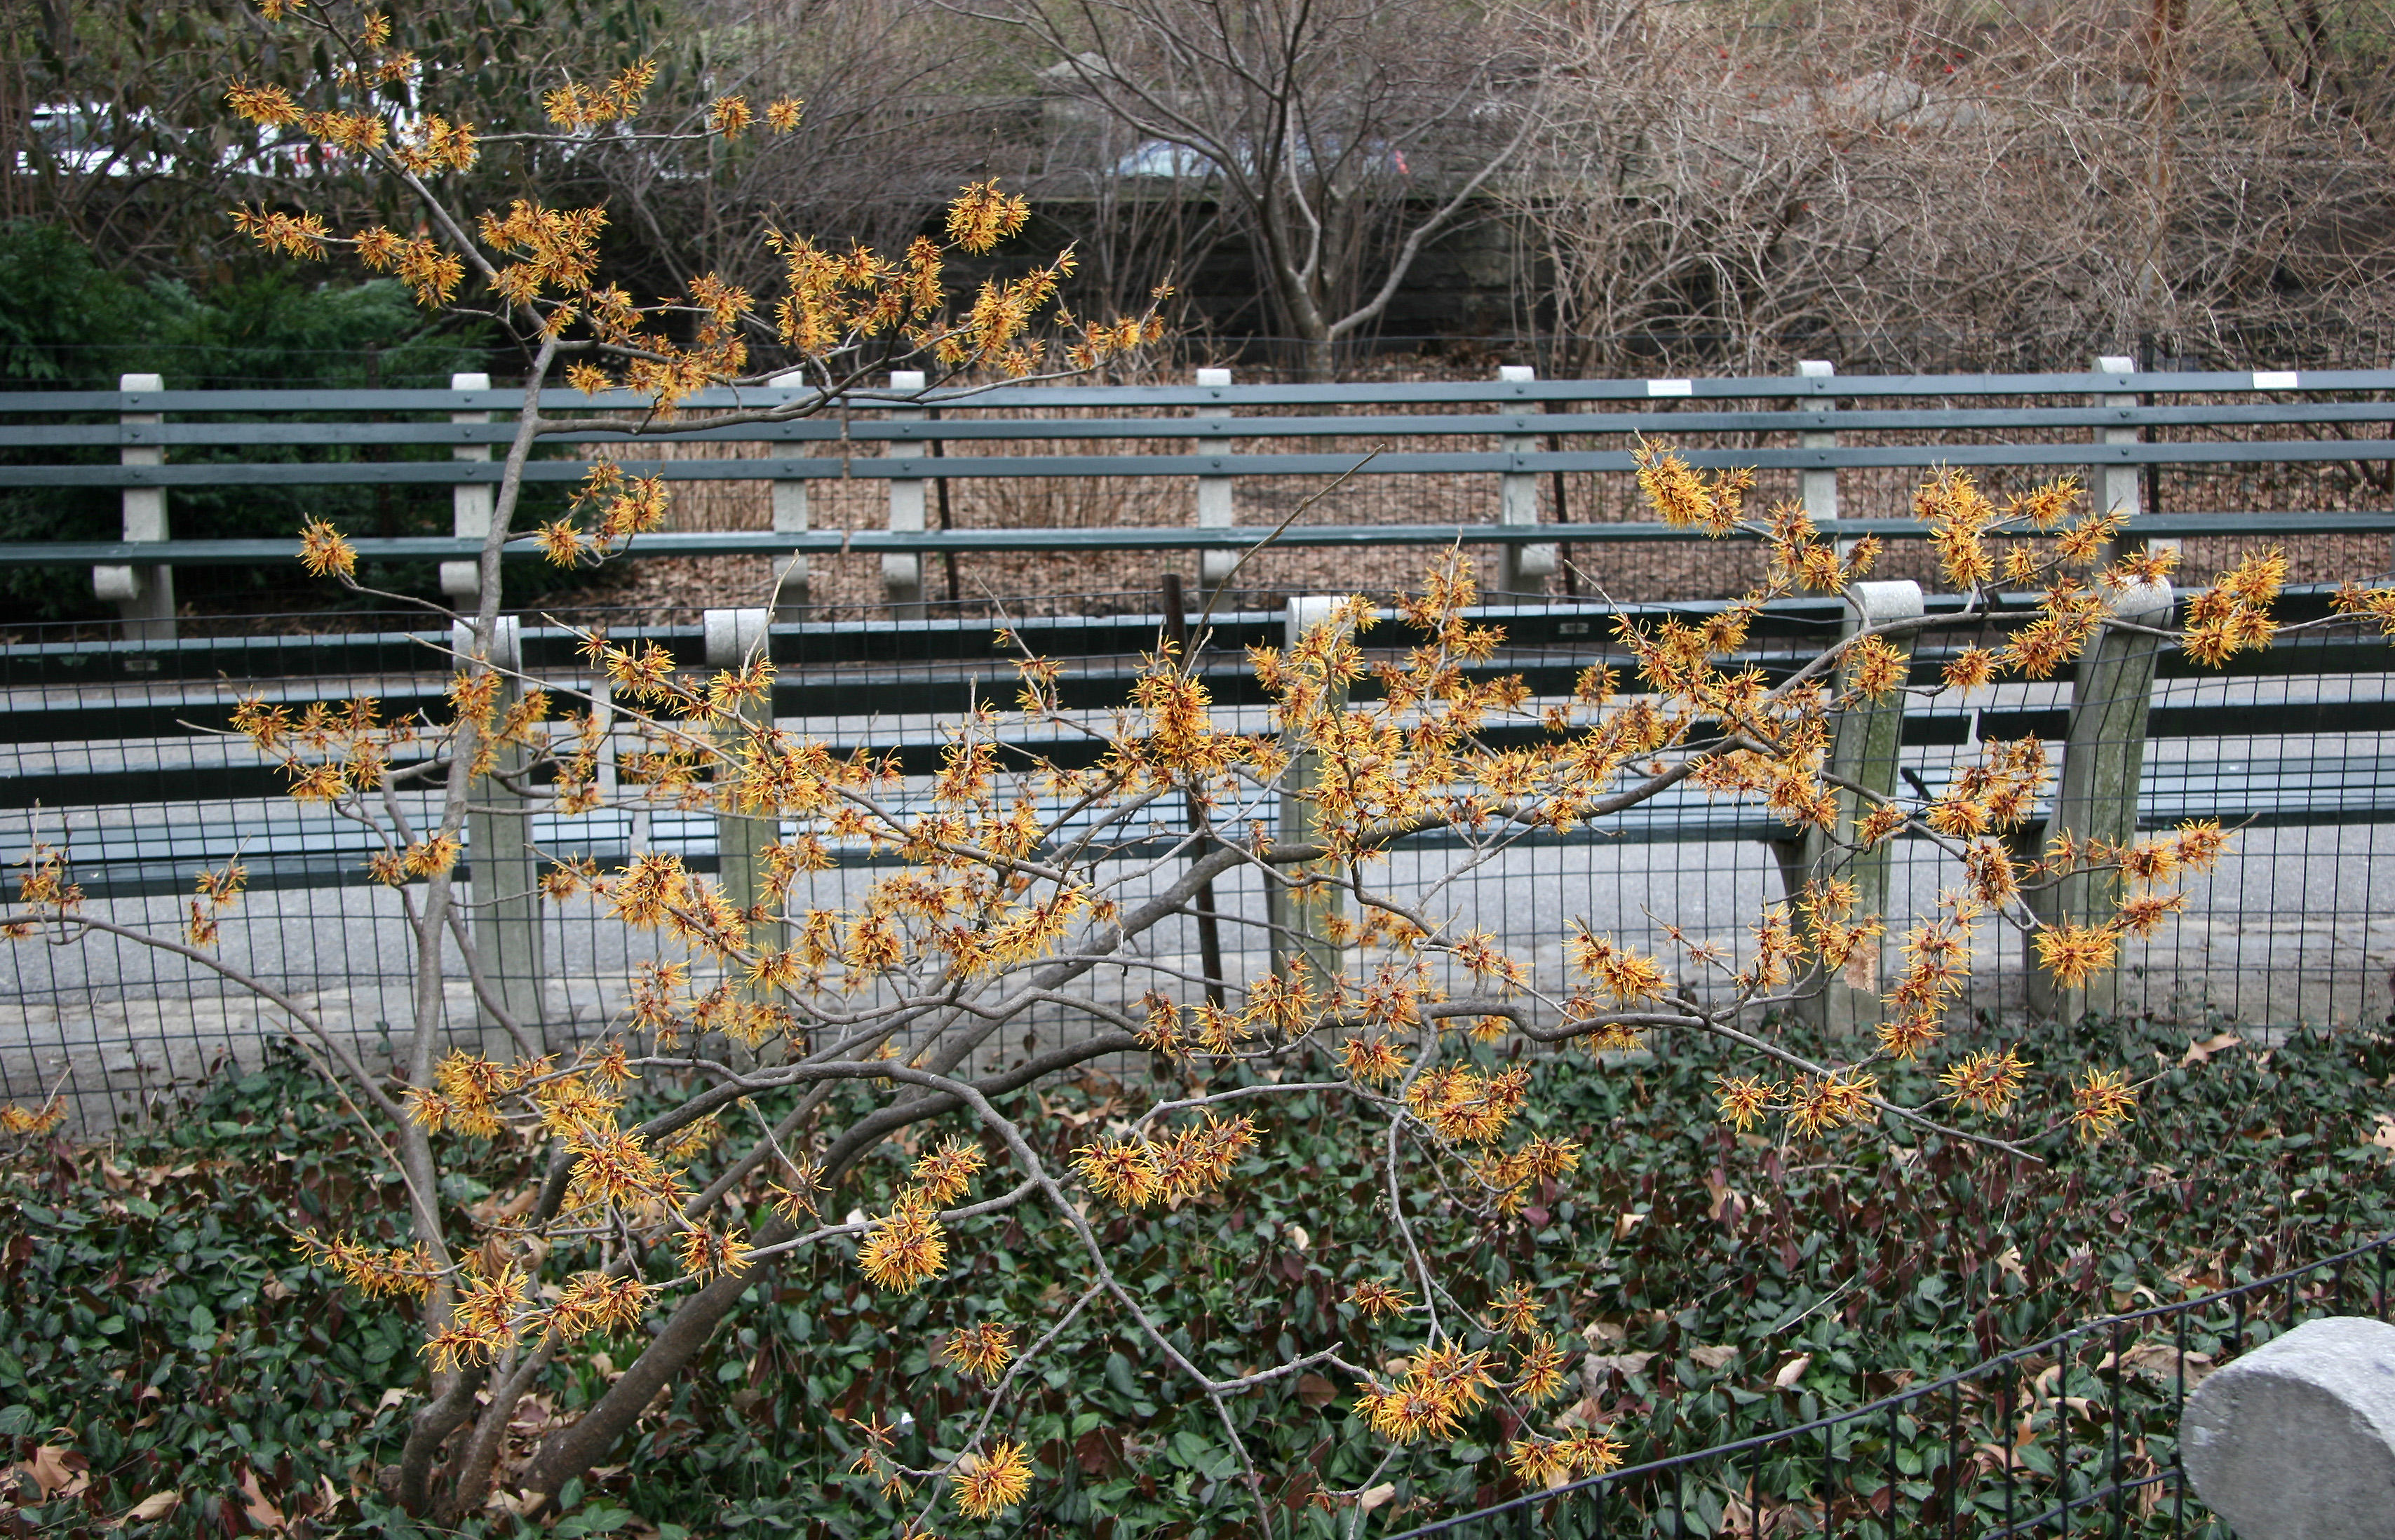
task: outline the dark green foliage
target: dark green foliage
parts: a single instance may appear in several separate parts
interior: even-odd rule
[[[286,264],[199,287],[178,282],[138,283],[101,266],[86,248],[58,228],[17,220],[0,226],[0,390],[47,388],[114,390],[122,373],[159,373],[168,388],[444,387],[452,372],[486,367],[489,339],[482,330],[422,312],[394,280],[331,284],[313,269]],[[169,494],[169,526],[178,538],[290,538],[307,517],[328,517],[354,534],[449,533],[451,498],[443,486],[177,488]],[[114,539],[121,534],[121,499],[112,489],[26,488],[0,492],[0,540]],[[189,567],[177,573],[178,600],[217,609],[262,610],[296,602],[312,610],[342,597],[333,584],[309,584],[295,564],[284,570]],[[82,569],[39,568],[0,574],[0,612],[16,620],[106,615]],[[175,463],[295,461],[303,458],[433,458],[446,451],[409,447],[350,450],[245,448],[174,450]],[[106,463],[113,450],[2,450],[30,463]],[[365,574],[378,586],[429,590],[433,574],[423,569]],[[100,422],[106,417],[45,415],[41,421]]]
[[[179,1533],[242,1531],[245,1475],[292,1514],[322,1502],[325,1480],[345,1496],[364,1457],[391,1434],[400,1413],[377,1406],[383,1387],[417,1377],[410,1313],[324,1289],[291,1252],[284,1228],[383,1204],[382,1179],[333,1104],[287,1062],[263,1073],[218,1082],[166,1132],[73,1154],[28,1155],[8,1168],[0,1255],[0,1425],[19,1456],[64,1439],[89,1463],[90,1489],[85,1500],[27,1506],[18,1533],[88,1533],[153,1491],[182,1490],[187,1499],[169,1525]]]
[[[0,388],[113,390],[124,372],[158,373],[169,389],[444,386],[452,370],[483,367],[485,338],[461,334],[456,323],[419,309],[394,279],[355,282],[314,266],[280,262],[198,285],[180,280],[139,281],[104,265],[67,231],[28,220],[0,222]]]
[[[1608,1068],[1574,1055],[1539,1069],[1533,1121],[1587,1145],[1583,1167],[1515,1220],[1491,1228],[1428,1201],[1408,1212],[1464,1309],[1515,1279],[1533,1284],[1564,1344],[1651,1360],[1601,1379],[1600,1406],[1635,1458],[1791,1422],[1958,1368],[2069,1323],[2273,1271],[2391,1227],[2373,1117],[2395,1055],[2375,1036],[2299,1036],[2269,1052],[2235,1047],[2187,1065],[2185,1031],[2108,1025],[2035,1030],[2021,1051],[2043,1067],[2031,1105],[2055,1107],[2066,1069],[2125,1062],[2156,1075],[2130,1128],[2092,1148],[2049,1135],[2042,1167],[1944,1139],[1853,1134],[1798,1147],[1738,1138],[1711,1122],[1710,1078],[1728,1061],[1690,1044]],[[289,1062],[213,1085],[168,1135],[20,1161],[0,1231],[0,1404],[16,1405],[16,1457],[63,1440],[91,1461],[90,1492],[21,1514],[39,1532],[91,1526],[168,1486],[191,1498],[164,1531],[239,1530],[244,1474],[288,1514],[338,1495],[318,1532],[383,1520],[371,1473],[397,1449],[384,1390],[417,1387],[409,1311],[345,1296],[288,1261],[284,1226],[389,1227],[398,1200],[303,1069]],[[947,1278],[905,1297],[870,1291],[838,1246],[761,1283],[554,1533],[890,1534],[895,1513],[845,1469],[861,1443],[852,1419],[916,1420],[897,1440],[907,1464],[933,1461],[925,1428],[953,1437],[975,1394],[934,1356],[948,1331],[987,1320],[1041,1332],[1088,1277],[1069,1237],[1030,1213],[962,1228]],[[1401,1272],[1372,1177],[1386,1127],[1326,1105],[1272,1102],[1262,1146],[1219,1201],[1132,1215],[1093,1203],[1092,1220],[1181,1348],[1217,1374],[1343,1341],[1359,1362],[1406,1351],[1420,1332],[1356,1324],[1341,1300],[1355,1279]],[[998,1430],[1028,1443],[1039,1468],[1031,1500],[990,1533],[1118,1536],[1250,1534],[1253,1507],[1212,1407],[1162,1374],[1103,1302],[1084,1313]],[[1350,1414],[1355,1387],[1330,1375],[1277,1387],[1230,1403],[1273,1504],[1302,1533],[1330,1532],[1305,1494],[1364,1482],[1383,1454]],[[1510,1428],[1487,1415],[1459,1443],[1408,1451],[1375,1478],[1399,1486],[1373,1530],[1516,1492],[1500,1456]],[[1058,1159],[1105,1123],[1112,1085],[1099,1079],[1007,1106]],[[465,1161],[445,1198],[462,1206],[515,1190],[533,1173],[534,1152],[510,1143]],[[623,1341],[551,1376],[533,1418],[585,1405],[635,1345]],[[873,1209],[901,1180],[894,1148],[825,1205]],[[1801,1354],[1812,1360],[1788,1390],[1772,1389],[1774,1374]],[[941,1533],[973,1533],[942,1497],[933,1513]]]

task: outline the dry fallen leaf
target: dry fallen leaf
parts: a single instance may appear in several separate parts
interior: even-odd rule
[[[245,1499],[244,1507],[245,1516],[255,1525],[271,1531],[283,1529],[287,1521],[281,1510],[264,1495],[254,1471],[245,1470],[239,1486]]]
[[[1737,1357],[1738,1349],[1729,1344],[1694,1347],[1688,1353],[1690,1360],[1704,1369],[1717,1371]]]
[[[32,1479],[46,1502],[59,1496],[73,1496],[82,1492],[88,1483],[88,1460],[69,1447],[44,1444],[36,1447],[31,1461],[18,1464],[17,1469]]]
[[[1786,1389],[1796,1387],[1809,1367],[1812,1358],[1811,1354],[1801,1354],[1783,1364],[1774,1376],[1773,1383],[1775,1388]]]
[[[2225,1050],[2243,1045],[2243,1040],[2239,1034],[2232,1031],[2221,1033],[2202,1042],[2191,1041],[2180,1062],[2181,1068],[2204,1063],[2212,1056]]]
[[[1872,994],[1881,993],[1879,948],[1875,946],[1858,947],[1849,956],[1843,970],[1844,978],[1851,989]]]
[[[119,1523],[153,1522],[165,1517],[179,1507],[183,1498],[179,1491],[168,1490],[150,1494],[119,1519]]]
[[[1356,1505],[1365,1512],[1370,1513],[1393,1499],[1396,1493],[1396,1484],[1384,1482],[1370,1488],[1359,1494]]]
[[[2395,1152],[2395,1115],[2384,1111],[2375,1114],[2375,1128],[2365,1144]]]
[[[1650,1351],[1606,1355],[1590,1354],[1584,1359],[1582,1366],[1583,1384],[1594,1387],[1607,1372],[1618,1370],[1626,1377],[1640,1374],[1658,1354]]]
[[[2182,1367],[2180,1355],[2168,1344],[2158,1342],[2138,1343],[2119,1356],[2120,1367],[2148,1374],[2163,1382],[2176,1382]],[[2210,1374],[2215,1367],[2212,1356],[2202,1352],[2190,1352],[2184,1355],[2184,1371],[2187,1388],[2192,1389]],[[2096,1367],[2100,1374],[2114,1367],[2114,1359],[2109,1354]]]
[[[1615,1241],[1626,1240],[1634,1228],[1648,1217],[1646,1214],[1625,1212],[1619,1215],[1615,1228]]]

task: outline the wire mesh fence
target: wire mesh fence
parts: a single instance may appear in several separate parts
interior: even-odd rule
[[[59,849],[94,913],[171,940],[179,934],[199,870],[242,862],[250,886],[209,955],[317,1014],[372,1061],[413,1016],[419,979],[404,896],[368,876],[376,832],[286,796],[289,778],[228,728],[240,697],[341,714],[369,697],[384,721],[445,712],[449,635],[396,614],[371,631],[280,637],[264,618],[232,635],[161,644],[109,642],[86,628],[19,628],[0,649],[0,857],[20,873],[38,844]],[[1905,710],[1894,790],[1926,807],[1998,741],[2038,736],[2063,761],[2111,759],[2132,769],[2136,827],[2216,816],[2243,829],[2219,869],[2187,883],[2188,910],[2149,936],[2130,936],[2111,993],[2058,1002],[2035,995],[2023,941],[1990,918],[1978,922],[1973,992],[1957,1007],[1957,1029],[1991,1033],[2023,1011],[2103,1007],[2207,1026],[2349,1025],[2385,1014],[2389,935],[2389,702],[2382,641],[2310,633],[2226,676],[2175,662],[2111,686],[2131,709],[2112,713],[2083,675],[1916,700]],[[1757,799],[1709,795],[1681,785],[1616,817],[1573,830],[1432,836],[1398,844],[1370,880],[1460,933],[1484,930],[1522,960],[1551,996],[1568,994],[1562,943],[1576,923],[1677,958],[1670,931],[1721,951],[1719,971],[1684,963],[1677,985],[1695,998],[1725,998],[1763,905],[1782,900],[1792,830]],[[777,724],[847,751],[895,754],[894,812],[926,807],[945,720],[1014,696],[1012,642],[1062,661],[1072,725],[1020,738],[1066,762],[1084,755],[1160,634],[1156,591],[983,598],[961,616],[902,621],[874,605],[828,607],[771,631]],[[130,1116],[222,1058],[249,1062],[288,1022],[258,990],[192,957],[98,934],[67,947],[34,936],[10,945],[0,1004],[0,1095],[23,1101],[60,1089],[87,1130]],[[563,1048],[616,1022],[656,948],[587,896],[529,907],[539,943],[483,959],[510,998],[527,1000],[549,1047]],[[619,865],[635,850],[668,850],[701,872],[719,869],[723,830],[710,810],[625,782],[602,785],[617,804],[569,817],[536,797],[516,810],[541,862]],[[1489,668],[1525,675],[1534,713],[1594,661],[1621,662],[1609,608],[1590,598],[1485,610],[1510,636]],[[583,611],[524,620],[524,670],[565,700],[599,686],[564,620],[667,645],[686,668],[705,663],[699,613]],[[1193,848],[1178,803],[1157,803],[1103,833],[1098,882],[1120,903],[1162,890]],[[1282,638],[1281,611],[1249,606],[1213,614],[1204,667],[1224,728],[1264,731],[1265,706],[1241,649]],[[1206,971],[1197,921],[1182,915],[1087,982],[1100,1001],[1131,1009],[1150,986]],[[1253,877],[1235,872],[1215,890],[1224,974],[1237,985],[1271,968],[1267,903]],[[849,910],[902,859],[892,849],[832,839],[833,866],[801,877],[790,909]],[[1770,674],[1817,653],[1845,624],[1833,603],[1774,609],[1744,657]],[[1906,839],[1888,860],[1888,914],[1927,914],[1959,869],[1928,841]],[[490,1031],[452,936],[442,938],[443,1013],[461,1042]],[[1956,646],[2002,640],[2006,616],[1923,641],[1912,677],[1929,683]],[[505,895],[477,875],[470,846],[462,870],[469,927],[485,927]],[[642,747],[632,724],[618,721],[602,774]],[[1274,807],[1225,808],[1224,823],[1272,829]],[[419,819],[431,794],[400,790],[393,805]],[[1409,640],[1395,626],[1366,640],[1390,657]],[[1025,792],[1052,815],[1060,793],[1026,783]],[[1033,1022],[1035,1033],[1075,1030],[1060,1014]]]
[[[1702,1407],[1660,1403],[1634,1434],[1622,1468],[1404,1532],[1396,1540],[1509,1540],[1534,1535],[1568,1540],[1757,1540],[1782,1534],[1874,1540],[2007,1540],[2027,1535],[2232,1539],[2230,1529],[2203,1507],[2186,1478],[2180,1430],[2189,1395],[2213,1369],[2311,1319],[2362,1314],[2388,1319],[2388,1256],[2395,1237],[2383,1237],[2315,1263],[2173,1303],[2083,1323],[1954,1374],[1836,1410],[1840,1388],[1868,1391],[1869,1377],[1858,1373],[1850,1388],[1798,1373],[1766,1397],[1734,1397],[1701,1388]],[[1693,1419],[1736,1435],[1702,1450],[1669,1454],[1674,1427]]]

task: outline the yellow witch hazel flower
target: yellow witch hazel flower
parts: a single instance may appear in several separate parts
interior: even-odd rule
[[[895,1293],[909,1292],[944,1269],[946,1264],[946,1243],[944,1231],[931,1204],[911,1193],[889,1215],[873,1222],[858,1255],[859,1267],[876,1286]]]
[[[960,1372],[993,1384],[1015,1356],[1013,1329],[1001,1323],[986,1322],[958,1332],[942,1347],[941,1355],[954,1364]]]
[[[1021,1503],[1030,1491],[1031,1467],[1021,1443],[1000,1440],[993,1443],[986,1454],[968,1454],[959,1461],[954,1476],[952,1495],[959,1508],[970,1518],[988,1520]]]

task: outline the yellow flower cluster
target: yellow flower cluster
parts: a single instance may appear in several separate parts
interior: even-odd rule
[[[1625,1446],[1605,1434],[1583,1430],[1553,1440],[1532,1437],[1512,1442],[1507,1449],[1506,1463],[1527,1485],[1536,1488],[1554,1487],[1575,1476],[1598,1475],[1620,1467]]]
[[[1157,1202],[1174,1203],[1221,1185],[1257,1141],[1252,1118],[1220,1120],[1209,1113],[1202,1123],[1186,1127],[1158,1141],[1145,1136],[1102,1140],[1074,1150],[1074,1164],[1093,1190],[1126,1207],[1145,1207]]]
[[[326,1241],[312,1228],[293,1236],[293,1246],[312,1264],[326,1268],[369,1297],[403,1296],[420,1299],[426,1296],[440,1273],[430,1248],[421,1241],[409,1248],[368,1246],[338,1236]]]
[[[1496,1140],[1527,1101],[1531,1071],[1520,1066],[1490,1075],[1461,1064],[1428,1069],[1417,1077],[1406,1095],[1408,1109],[1444,1139],[1485,1146]]]
[[[48,1134],[61,1125],[65,1117],[64,1106],[54,1097],[40,1108],[30,1109],[12,1102],[0,1107],[0,1134],[22,1137],[35,1137]]]
[[[1786,1114],[1790,1128],[1800,1135],[1811,1135],[1868,1120],[1874,1115],[1872,1103],[1878,1090],[1876,1076],[1855,1070],[1820,1076],[1798,1076],[1786,1089]]]
[[[2190,601],[2181,647],[2195,663],[2216,668],[2241,651],[2268,649],[2276,636],[2276,624],[2269,610],[2285,584],[2289,565],[2283,551],[2276,547],[2246,555],[2232,571],[2218,574],[2213,586]]]
[[[2029,1065],[2011,1051],[1982,1050],[1969,1055],[1939,1074],[1940,1082],[1956,1101],[1990,1116],[2003,1116],[2019,1095]]]
[[[1386,1315],[1401,1314],[1414,1308],[1411,1297],[1393,1284],[1381,1280],[1361,1280],[1352,1286],[1345,1301],[1370,1321]]]
[[[444,306],[456,300],[472,258],[501,304],[560,339],[578,324],[613,367],[589,357],[569,361],[568,383],[592,393],[619,387],[645,394],[667,415],[695,392],[738,378],[746,369],[755,298],[707,272],[655,305],[637,305],[621,288],[594,282],[602,209],[551,209],[518,199],[505,215],[483,214],[477,233],[490,259],[448,246],[437,232],[404,236],[376,225],[346,239],[369,269],[394,272],[425,306]],[[820,363],[865,339],[896,331],[945,370],[988,369],[1014,377],[1037,371],[1048,353],[1032,330],[1047,312],[1069,335],[1065,364],[1078,370],[1161,339],[1160,288],[1145,314],[1084,325],[1055,302],[1075,264],[1070,253],[1009,281],[986,280],[953,317],[940,270],[948,251],[982,255],[1025,228],[1029,206],[991,180],[966,185],[946,211],[946,243],[920,237],[894,262],[860,246],[840,254],[778,232],[769,238],[784,259],[787,293],[772,309],[777,339],[803,360]],[[414,179],[472,167],[481,153],[476,126],[428,112],[405,123],[397,137],[380,111],[308,110],[280,87],[235,82],[227,100],[238,116],[271,129],[296,128],[319,142],[324,153],[359,158]],[[545,115],[562,134],[577,136],[638,117],[659,73],[655,60],[642,60],[601,83],[565,82],[542,95]],[[257,207],[237,212],[237,228],[267,249],[301,259],[321,259],[337,240],[317,215]],[[364,62],[335,72],[335,82],[352,90],[418,72],[414,56],[388,51],[389,23],[370,16],[351,46]],[[704,111],[707,132],[732,140],[757,125],[761,114],[743,95],[716,98]],[[804,103],[787,96],[766,103],[761,121],[777,135],[799,128]],[[699,318],[687,340],[668,321],[677,314]]]
[[[1694,529],[1716,536],[1727,536],[1738,528],[1744,515],[1743,498],[1753,487],[1753,471],[1740,469],[1721,470],[1708,479],[1691,468],[1677,449],[1656,450],[1642,438],[1634,453],[1637,484],[1647,503],[1668,526],[1676,529]]]
[[[670,508],[670,497],[661,476],[627,477],[614,461],[603,458],[594,461],[576,492],[571,511],[565,517],[540,524],[536,537],[546,558],[555,565],[570,567],[605,558],[635,537],[662,527]]]
[[[592,86],[572,82],[545,93],[542,103],[551,124],[569,130],[579,131],[629,118],[637,113],[659,69],[653,60],[642,60],[617,73],[602,86]]]
[[[1371,1382],[1357,1395],[1356,1410],[1378,1435],[1398,1444],[1409,1444],[1422,1440],[1447,1441],[1460,1430],[1462,1419],[1487,1403],[1487,1391],[1496,1386],[1489,1348],[1467,1351],[1452,1342],[1416,1353],[1396,1384],[1385,1387]]]
[[[968,1454],[959,1461],[952,1478],[952,1495],[961,1512],[976,1520],[988,1520],[1021,1503],[1028,1494],[1032,1468],[1022,1443],[999,1440],[992,1444],[986,1454]]]
[[[940,1354],[963,1373],[987,1383],[995,1383],[1015,1355],[1012,1328],[1000,1323],[985,1322],[958,1332],[943,1346]]]
[[[894,1292],[908,1292],[943,1270],[946,1264],[946,1241],[933,1202],[924,1194],[905,1194],[890,1214],[874,1221],[858,1254],[860,1268],[877,1287]]]
[[[2130,1118],[2136,1104],[2136,1090],[2128,1084],[2124,1071],[2100,1071],[2090,1068],[2074,1085],[2071,1119],[2082,1139],[2093,1142],[2105,1136]]]
[[[1577,1168],[1581,1149],[1576,1141],[1540,1135],[1503,1154],[1485,1153],[1470,1168],[1485,1191],[1493,1195],[1493,1205],[1500,1215],[1510,1216],[1519,1212],[1530,1199],[1535,1184],[1558,1179]]]

